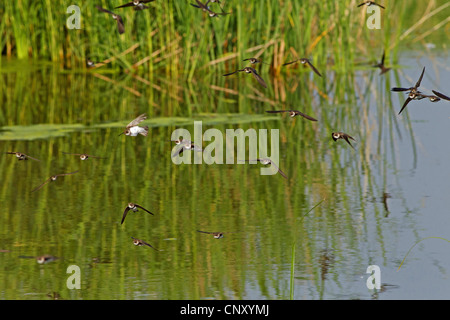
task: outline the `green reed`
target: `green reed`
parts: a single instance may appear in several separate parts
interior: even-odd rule
[[[236,0],[223,1],[224,11],[233,13],[219,18],[210,18],[200,10],[191,6],[188,1],[156,1],[150,5],[151,9],[136,13],[132,8],[113,9],[119,2],[102,0],[97,4],[123,15],[126,31],[122,36],[118,34],[115,22],[106,14],[97,11],[93,2],[83,1],[81,5],[81,30],[69,30],[66,26],[66,21],[70,14],[65,11],[71,3],[67,0],[55,0],[26,1],[20,0],[0,4],[2,19],[0,24],[2,57],[7,56],[21,58],[29,57],[54,61],[67,68],[83,68],[87,57],[98,60],[105,60],[138,43],[139,49],[113,64],[127,68],[144,59],[141,68],[150,73],[158,69],[174,76],[184,72],[191,79],[194,72],[206,65],[212,66],[222,73],[226,67],[230,69],[243,66],[242,59],[248,56],[244,50],[261,45],[267,45],[259,54],[279,71],[279,67],[286,59],[307,56],[317,61],[322,68],[331,68],[343,71],[349,69],[359,54],[379,57],[382,48],[396,49],[398,45],[407,44],[417,36],[443,21],[445,17],[445,0],[413,3],[407,1],[385,2],[387,9],[382,11],[382,30],[369,30],[365,25],[368,16],[363,8],[356,8],[357,1],[320,1],[270,0],[262,2],[252,1],[244,4]],[[420,23],[419,28],[402,38],[403,30],[412,26],[414,17],[438,8],[443,8]],[[379,48],[372,53],[371,48]],[[436,34],[439,28],[430,34]],[[234,58],[226,59],[231,54]]]

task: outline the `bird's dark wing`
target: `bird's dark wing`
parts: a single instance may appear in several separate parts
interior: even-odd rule
[[[28,155],[25,155],[26,158],[29,158],[36,161],[40,161],[40,160],[35,158]]]
[[[121,222],[122,225],[126,217],[128,212],[128,211],[131,209],[127,206],[124,211],[123,216]]]
[[[86,156],[92,158],[105,159],[104,157],[100,157],[92,155],[84,154]]]
[[[395,87],[390,90],[392,91],[398,92],[403,91],[409,91],[413,89],[412,87],[409,88]]]
[[[350,143],[349,139],[356,140],[354,139],[350,136],[346,134],[343,136],[343,137],[346,142],[354,149],[353,145]]]
[[[152,215],[154,214],[152,213],[143,207],[137,204],[135,204],[135,206],[151,214]]]
[[[56,176],[64,176],[74,174],[78,172],[78,169],[77,171],[68,173],[64,173],[55,175]]]
[[[113,15],[114,13],[101,7],[102,6],[97,5],[96,7],[99,11],[107,13]]]
[[[301,112],[296,110],[295,112],[297,112],[295,113],[311,121],[316,121],[318,120],[314,118]]]
[[[265,88],[267,88],[267,86],[265,82],[258,73],[257,73],[255,69],[251,68],[251,72],[252,74],[261,85]]]
[[[208,7],[204,4],[198,0],[196,0],[197,3],[200,8],[205,9],[209,11],[210,11]]]
[[[76,155],[80,156],[83,154],[76,153],[72,153],[62,152],[63,154],[72,155]]]
[[[426,67],[424,67],[420,77],[415,86],[416,90],[420,85],[424,74],[425,68]]]
[[[276,113],[291,112],[295,110],[293,110],[269,110],[265,112],[270,113]]]
[[[148,246],[157,251],[160,251],[158,250],[148,243],[142,240],[132,237],[131,238],[138,241],[144,245]]]
[[[141,240],[141,241],[144,245],[148,246],[153,249],[157,251],[160,251],[158,250],[148,243],[144,241]]]
[[[213,234],[213,232],[209,232],[205,231],[197,230],[197,232],[209,234]]]
[[[317,75],[322,76],[319,71],[315,68],[309,60],[306,60],[306,62]]]
[[[133,6],[135,6],[133,2],[128,2],[130,3],[127,3],[123,5],[116,7],[115,8],[115,9],[120,8],[128,7]]]
[[[434,90],[431,91],[437,96],[445,100],[449,100],[450,102],[450,97],[447,96],[441,93]]]
[[[147,118],[146,114],[141,114],[127,125],[127,128],[132,127],[138,125],[138,124],[146,119],[147,119]]]
[[[390,70],[392,69],[390,68],[386,68],[383,66],[382,65],[380,75],[384,74],[385,73]]]
[[[271,163],[285,179],[288,179],[287,175],[272,161],[271,162]]]
[[[123,34],[125,32],[124,25],[123,21],[121,16],[117,15],[117,25],[119,34]]]
[[[238,72],[240,70],[236,70],[236,71],[226,74],[222,75],[224,76],[228,76]]]
[[[40,189],[52,179],[50,178],[49,177],[46,181],[31,191],[32,192],[34,192]]]
[[[173,151],[172,158],[182,153],[183,153],[184,149],[184,146],[179,147],[174,153]]]
[[[282,66],[284,66],[292,64],[300,60],[298,59],[291,61],[283,64]]]
[[[404,104],[398,114],[400,114],[405,108],[410,101],[412,100],[414,100],[408,97],[404,103]]]

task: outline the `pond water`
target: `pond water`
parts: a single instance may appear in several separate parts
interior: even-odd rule
[[[0,156],[0,201],[3,213],[0,218],[0,299],[7,299],[209,299],[290,299],[293,278],[293,299],[450,299],[450,293],[450,192],[449,147],[450,101],[414,101],[398,116],[405,94],[390,92],[391,86],[414,86],[424,65],[427,69],[420,90],[431,93],[432,89],[450,95],[450,57],[444,52],[427,58],[413,52],[401,56],[399,67],[380,77],[375,69],[361,69],[348,76],[329,71],[322,80],[306,71],[272,80],[267,68],[260,71],[270,86],[265,92],[251,77],[196,77],[192,83],[175,83],[156,77],[148,84],[126,75],[86,72],[62,73],[56,67],[46,66],[29,71],[4,68],[1,74]],[[203,122],[203,130],[214,128],[224,133],[229,129],[280,129],[279,167],[289,176],[259,174],[260,164],[173,164],[171,134],[177,128],[193,129],[194,120]],[[147,113],[150,130],[148,137],[118,136],[129,122],[141,113]],[[267,114],[265,110],[295,108],[320,120],[312,122],[299,118],[291,119],[285,114]],[[369,289],[367,268],[372,265],[379,266],[381,289]],[[67,288],[68,266],[79,267],[80,290]],[[120,224],[127,202],[136,202],[155,214],[129,212],[124,224]],[[343,140],[333,142],[332,131],[344,131],[355,138],[354,150]],[[76,174],[59,178],[35,192],[30,192],[52,175],[79,170]],[[23,152],[41,161],[19,161],[7,151]],[[46,254],[59,258],[42,265],[30,258]],[[104,158],[83,160],[63,152],[92,154]],[[134,246],[131,237],[144,240],[157,249]],[[225,231],[224,238],[220,239],[196,231]],[[105,81],[100,76],[113,78],[115,82]],[[9,66],[23,62],[11,61]]]

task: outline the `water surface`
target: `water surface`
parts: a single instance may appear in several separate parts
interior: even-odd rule
[[[247,77],[228,79],[200,74],[192,83],[173,83],[157,77],[152,87],[125,74],[107,75],[118,82],[112,83],[88,73],[65,73],[46,65],[27,72],[11,70],[0,74],[1,89],[0,138],[2,151],[21,151],[42,161],[18,161],[11,155],[0,156],[0,201],[4,209],[0,219],[0,289],[1,299],[50,299],[56,295],[64,299],[290,299],[292,248],[295,244],[294,299],[449,299],[450,243],[442,239],[430,238],[415,246],[398,270],[409,249],[417,242],[427,237],[450,239],[448,145],[450,102],[412,101],[401,115],[397,115],[405,98],[403,94],[390,92],[390,87],[414,85],[424,65],[427,71],[420,87],[427,93],[434,89],[450,95],[449,54],[438,53],[430,59],[411,51],[401,56],[400,67],[380,77],[377,70],[361,69],[350,75],[326,72],[326,81],[306,72],[272,79],[267,70],[262,72],[270,86],[265,92]],[[174,165],[169,157],[174,143],[169,142],[172,131],[177,128],[193,130],[193,120],[202,120],[204,129],[280,129],[280,167],[289,177],[259,175],[259,165],[239,164],[205,165]],[[128,122],[145,111],[150,117],[145,123],[152,127],[147,138],[118,136]],[[319,119],[317,123],[264,113],[264,110],[292,107]],[[382,290],[369,290],[366,285],[368,265],[379,265],[381,273]],[[67,289],[67,268],[71,265],[80,266],[81,290]],[[153,212],[154,216],[142,212],[130,213],[121,226],[122,213],[128,202],[136,202]],[[356,138],[355,151],[343,141],[334,142],[331,138],[332,131],[344,131]],[[78,174],[60,178],[31,194],[32,189],[54,174],[76,170]],[[36,256],[49,253],[61,259],[42,265],[20,256]],[[131,236],[147,241],[160,251],[133,246]],[[61,152],[87,153],[107,158],[82,160]],[[219,240],[195,230],[234,232]],[[384,204],[383,194],[389,195]]]

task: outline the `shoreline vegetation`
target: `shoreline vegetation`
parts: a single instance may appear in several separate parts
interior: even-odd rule
[[[384,48],[391,63],[396,63],[399,46],[426,42],[432,35],[448,28],[450,3],[443,1],[383,1],[390,8],[381,13],[381,28],[370,30],[365,23],[370,16],[365,7],[357,7],[357,0],[343,1],[325,0],[321,1],[273,0],[258,2],[223,1],[222,8],[233,13],[212,19],[205,13],[191,6],[189,1],[153,1],[147,10],[137,11],[127,8],[112,9],[119,4],[112,1],[83,1],[80,5],[80,29],[68,29],[66,23],[71,14],[66,12],[69,2],[61,0],[31,1],[31,6],[20,0],[3,2],[0,6],[0,16],[1,52],[0,61],[9,58],[44,60],[59,64],[64,69],[74,70],[85,69],[88,58],[107,65],[108,69],[137,71],[150,74],[156,70],[172,77],[184,76],[191,80],[194,72],[214,67],[217,72],[229,71],[244,64],[243,60],[251,56],[260,58],[271,65],[271,73],[275,76],[281,72],[291,72],[304,68],[281,68],[283,63],[301,57],[307,56],[317,63],[321,68],[344,72],[356,64],[378,59]],[[119,34],[114,20],[95,9],[98,4],[123,16],[125,33]]]

